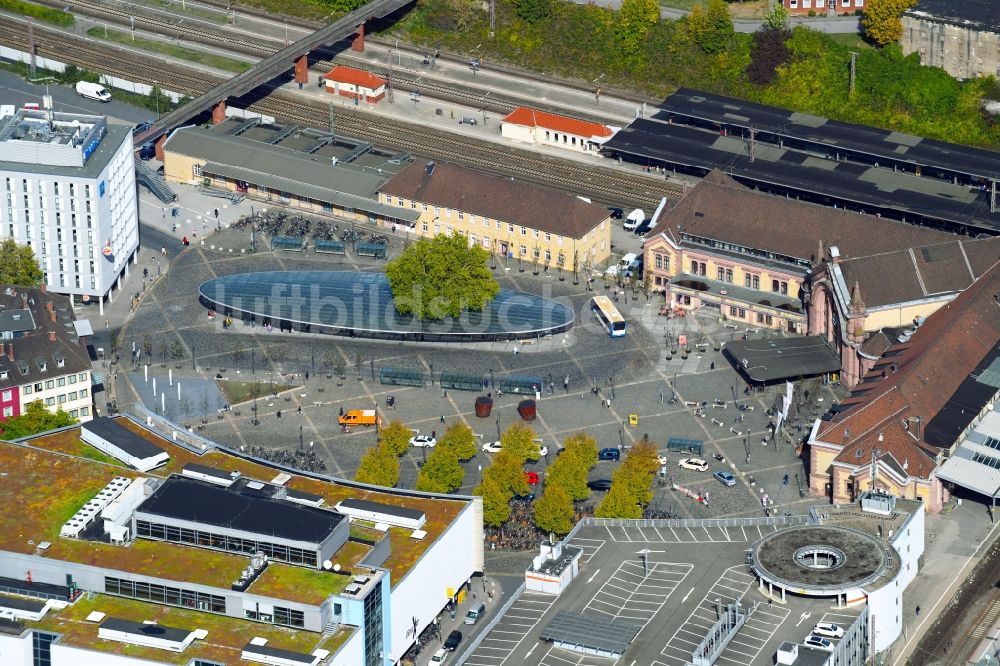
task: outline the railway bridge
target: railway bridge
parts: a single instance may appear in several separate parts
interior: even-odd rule
[[[225,106],[228,99],[242,96],[294,67],[295,81],[301,84],[308,83],[308,54],[316,49],[331,45],[353,34],[352,50],[364,51],[364,27],[367,20],[384,18],[414,1],[412,0],[371,0],[367,4],[260,61],[248,69],[223,82],[182,106],[162,116],[149,130],[134,135],[134,145],[138,146],[151,140],[156,140],[157,158],[162,159],[162,147],[166,138],[172,130],[187,123],[193,118],[211,109],[213,122],[221,122],[225,117]]]

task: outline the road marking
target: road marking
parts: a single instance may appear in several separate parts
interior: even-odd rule
[[[597,576],[601,569],[599,567],[594,573],[587,581],[588,584],[592,582],[596,577]]]
[[[810,617],[811,613],[805,612],[803,612],[795,626],[799,626],[803,621],[809,617]]]
[[[691,588],[691,590],[685,595],[681,601],[681,603],[683,603],[687,601],[690,596],[695,590],[695,588]]]
[[[532,647],[529,651],[525,656],[525,659],[531,655],[534,650],[538,645],[538,643],[532,646]]]

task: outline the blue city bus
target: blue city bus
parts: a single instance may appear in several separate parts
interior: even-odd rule
[[[607,296],[599,295],[593,297],[591,307],[593,313],[607,331],[611,337],[619,337],[625,335],[626,324],[624,319],[612,302]]]

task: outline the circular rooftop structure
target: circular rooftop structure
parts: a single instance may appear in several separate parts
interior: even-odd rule
[[[761,581],[794,593],[809,596],[830,596],[875,589],[894,579],[899,567],[899,560],[891,546],[878,538],[847,527],[811,525],[787,528],[765,536],[751,546],[752,568]]]
[[[200,285],[199,296],[204,305],[228,316],[253,317],[259,322],[268,319],[275,326],[309,327],[326,333],[356,337],[416,341],[478,342],[529,338],[554,334],[568,330],[575,320],[574,311],[564,304],[527,293],[504,289],[481,312],[465,311],[458,317],[425,322],[396,310],[388,281],[382,273],[343,271],[275,271],[231,275],[210,280]]]

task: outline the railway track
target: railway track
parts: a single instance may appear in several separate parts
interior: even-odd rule
[[[928,666],[932,664],[944,664],[957,666],[964,664],[969,652],[978,644],[979,640],[973,637],[977,626],[987,621],[990,610],[1000,603],[1000,590],[995,588],[1000,580],[1000,541],[994,541],[972,573],[962,584],[955,595],[919,643],[907,663],[916,666]],[[986,604],[969,629],[960,635],[956,635],[963,622],[985,590]]]
[[[69,7],[75,13],[103,20],[131,30],[133,17],[135,28],[227,51],[231,55],[240,55],[263,59],[277,52],[284,45],[272,38],[261,36],[256,39],[234,36],[221,29],[205,29],[165,19],[158,10],[140,5],[129,5],[118,8],[116,3],[97,0],[33,0],[39,4],[55,8]],[[406,93],[415,92],[444,101],[497,113],[507,114],[515,108],[528,103],[538,108],[569,114],[567,109],[503,93],[497,93],[480,88],[457,85],[453,82],[441,82],[425,74],[416,77],[394,69],[391,79],[394,89]],[[346,62],[387,77],[388,66],[374,66],[369,62],[345,53],[337,55],[337,61]],[[620,124],[624,119],[585,113],[575,113],[575,117],[601,123]],[[331,60],[316,60],[309,69],[318,74],[328,72],[336,63]]]
[[[371,141],[376,144],[507,176],[512,175],[612,204],[627,202],[643,206],[656,206],[661,196],[680,198],[681,189],[657,178],[635,176],[607,168],[577,163],[500,144],[475,140],[464,136],[353,111],[340,111],[335,114],[335,125],[338,133]],[[35,27],[38,55],[71,62],[78,66],[149,84],[155,82],[192,96],[203,93],[220,80],[202,71],[176,71],[161,64],[149,64],[122,58],[120,52],[110,47],[100,46],[52,31]],[[327,105],[280,91],[249,105],[251,110],[301,125],[324,128],[329,124],[329,109]],[[0,32],[5,44],[27,49],[23,22],[0,16]]]

